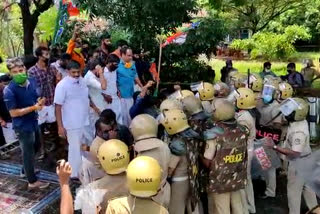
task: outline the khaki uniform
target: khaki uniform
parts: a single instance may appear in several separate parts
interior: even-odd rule
[[[269,127],[275,127],[275,126],[279,127],[279,125],[284,123],[284,120],[282,114],[278,114],[280,113],[280,106],[281,104],[276,100],[274,100],[271,104],[265,105],[267,104],[264,104],[258,108],[259,111],[261,115],[260,116],[259,125]],[[275,197],[276,195],[276,170],[275,168],[271,168],[265,172],[266,188],[265,195],[271,197]],[[281,126],[281,130],[283,130],[286,128],[283,126]]]
[[[301,194],[303,193],[304,198],[307,205],[310,210],[317,205],[316,195],[310,188],[305,185],[305,181],[300,177],[296,175],[296,168],[293,161],[289,160],[288,176],[287,177],[288,181],[287,186],[288,198],[289,214],[300,214],[301,198]],[[311,154],[311,150],[309,142],[310,140],[308,125],[307,120],[302,120],[304,121],[299,121],[290,123],[288,128],[285,142],[285,146],[296,152],[300,152],[300,158],[305,158]]]
[[[92,209],[95,209],[98,205],[100,207],[101,211],[100,213],[105,213],[106,209],[108,205],[108,202],[111,198],[123,196],[128,194],[128,189],[126,183],[126,175],[127,174],[123,173],[122,174],[114,175],[107,175],[102,178],[91,183],[86,186],[81,190],[77,193],[75,200],[79,200],[80,191],[88,191],[89,194],[94,194],[92,195],[87,195],[87,197],[81,200],[87,200],[90,198],[97,198],[100,193],[102,192],[100,200],[98,200],[102,202],[100,204],[96,204]],[[86,201],[81,201],[82,211],[90,209],[91,207],[86,207],[87,204]]]
[[[311,82],[316,75],[319,75],[316,69],[312,68],[303,68],[301,71],[302,76],[303,74],[304,79],[308,85],[309,82],[310,84]]]
[[[97,157],[99,147],[106,141],[98,136],[96,136],[96,137],[91,144],[89,153],[87,157],[82,157],[82,163],[81,170],[79,178],[82,184],[85,185],[105,176],[106,174],[104,170],[103,170]]]
[[[248,128],[248,129],[250,133],[248,139],[247,145],[248,151],[247,173],[247,185],[245,189],[246,190],[241,190],[241,195],[243,206],[243,213],[256,213],[256,212],[253,187],[251,176],[251,164],[253,156],[254,145],[254,141],[256,137],[256,129],[255,118],[251,115],[249,111],[245,110],[241,110],[241,111],[237,113],[235,117],[238,123]]]
[[[167,144],[166,144],[162,141],[156,138],[150,138],[152,139],[148,139],[137,141],[134,146],[135,152],[138,152],[137,156],[148,156],[153,158],[157,160],[161,167],[162,171],[162,176],[161,180],[160,189],[157,195],[151,198],[158,203],[167,208],[169,207],[170,199],[170,185],[167,181],[170,158],[171,154]]]
[[[89,151],[92,157],[95,160],[94,163],[97,168],[101,168],[101,166],[97,156],[98,156],[98,152],[99,148],[105,141],[105,140],[98,136],[96,136],[96,137],[93,141],[90,147],[90,151]]]
[[[132,196],[126,196],[128,197],[123,197],[114,199],[110,201],[107,209],[106,214],[168,214],[169,212],[163,207],[150,199],[147,199],[139,198]]]
[[[170,202],[169,209],[170,214],[184,214],[186,208],[189,203],[188,201],[189,191],[188,167],[188,161],[186,156],[181,156],[171,155],[170,163],[169,167],[173,169],[175,169],[172,177],[171,192],[171,198]],[[191,208],[187,208],[188,212],[186,213],[191,213]]]
[[[230,174],[231,171],[234,172],[232,168],[235,164],[228,165],[225,158],[226,158],[225,154],[231,154],[233,150],[239,152],[241,151],[241,142],[247,138],[243,139],[241,135],[232,136],[228,133],[229,137],[236,137],[232,139],[240,139],[239,144],[240,147],[236,149],[232,149],[229,153],[227,147],[225,148],[218,144],[217,139],[208,139],[206,142],[206,148],[204,153],[204,157],[209,160],[213,160],[217,159],[216,162],[212,162],[213,166],[211,166],[208,189],[208,208],[209,214],[230,214],[232,209],[232,214],[243,214],[243,205],[241,197],[241,188],[243,188],[246,182],[246,174],[245,170],[246,166],[246,160],[241,160],[245,162],[240,162],[238,163],[245,167],[243,168],[244,172],[234,173],[239,176],[239,179],[236,175],[236,184],[232,184],[233,175]],[[229,179],[226,183],[224,179],[231,175],[232,178],[227,178]],[[246,150],[245,147],[246,144],[242,144],[242,149]],[[221,166],[224,172],[221,174],[220,168]],[[244,159],[247,155],[241,153]],[[223,162],[227,163],[222,164],[221,157]],[[236,168],[240,167],[238,164]],[[246,134],[243,131],[242,134]],[[218,151],[217,148],[221,148]],[[218,175],[219,179],[216,178]]]

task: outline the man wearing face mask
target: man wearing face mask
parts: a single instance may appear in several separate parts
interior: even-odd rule
[[[107,87],[102,93],[102,95],[106,104],[106,108],[104,109],[111,109],[116,115],[116,119],[117,123],[122,124],[121,107],[120,99],[117,84],[117,74],[116,70],[118,67],[120,60],[116,55],[112,54],[110,54],[107,59],[107,63],[105,67],[104,68],[104,76],[107,82]]]
[[[121,111],[123,119],[123,125],[129,127],[129,126],[131,122],[131,118],[129,112],[130,109],[133,105],[134,99],[133,101],[134,87],[135,83],[139,85],[138,86],[142,88],[143,86],[137,74],[137,73],[134,61],[132,61],[133,57],[133,53],[131,48],[127,47],[123,47],[120,51],[121,55],[121,59],[117,71],[117,84],[120,92],[121,98]]]
[[[45,103],[45,98],[39,98],[39,92],[36,81],[32,78],[28,78],[25,67],[21,59],[15,58],[7,61],[7,66],[13,79],[5,89],[4,92],[4,100],[11,117],[12,117],[13,127],[18,137],[21,148],[22,154],[24,172],[26,175],[28,182],[28,189],[46,189],[50,185],[39,181],[35,175],[34,164],[35,153],[40,149],[40,133],[38,123],[38,116],[37,111],[40,111],[43,107]]]
[[[310,136],[309,132],[308,123],[306,119],[309,109],[308,103],[304,100],[300,98],[290,98],[284,102],[280,108],[282,113],[285,117],[289,124],[286,136],[285,145],[284,147],[277,146],[272,141],[266,141],[266,146],[267,146],[284,155],[285,155],[289,162],[287,179],[288,181],[287,185],[288,199],[289,214],[300,214],[301,196],[303,194],[306,203],[308,208],[311,209],[317,205],[317,201],[315,193],[306,185],[306,181],[301,177],[297,173],[296,164],[295,160],[300,159],[307,159],[311,155],[310,140]]]
[[[89,89],[90,107],[90,125],[94,125],[95,121],[98,119],[101,112],[102,111],[107,108],[107,104],[104,99],[101,92],[107,88],[107,83],[103,73],[104,73],[102,66],[103,66],[98,59],[94,59],[89,62],[88,66],[89,70],[85,76],[84,79],[86,84]]]
[[[280,77],[284,80],[288,81],[289,84],[294,88],[299,88],[304,86],[304,78],[302,74],[296,71],[296,67],[295,63],[289,63],[287,66],[287,70],[288,74],[284,76]]]
[[[89,97],[88,88],[81,76],[81,72],[80,65],[75,61],[71,61],[67,66],[68,73],[69,75],[60,81],[56,87],[54,100],[59,136],[68,140],[69,146],[68,160],[73,168],[71,178],[78,178],[81,165],[81,158],[82,154],[81,149],[81,144],[90,144],[92,141],[93,131],[89,125]]]
[[[97,157],[98,155],[98,151],[100,147],[104,142],[109,140],[112,139],[118,139],[118,135],[117,124],[112,122],[112,123],[105,121],[101,118],[97,120],[95,124],[96,136],[91,145],[89,146],[85,144],[81,144],[81,150],[83,151],[90,152],[88,153],[90,154],[83,158],[81,173],[80,178],[82,184],[85,185],[105,176],[105,173],[101,166]]]
[[[56,83],[57,83],[61,80],[68,75],[68,71],[66,69],[67,65],[70,61],[71,60],[71,56],[69,54],[65,53],[63,53],[60,58],[60,59],[53,63],[51,63],[50,68],[55,74],[56,72]]]
[[[48,62],[50,57],[49,50],[45,47],[39,46],[35,51],[35,55],[37,58],[37,64],[32,67],[28,71],[28,76],[35,79],[39,88],[40,96],[46,98],[45,106],[42,110],[38,112],[39,114],[39,118],[38,122],[43,134],[45,124],[51,124],[56,121],[53,102],[56,80],[56,75],[53,70],[49,69]],[[41,141],[42,145],[41,152],[39,159],[43,159],[45,154],[44,149],[44,141],[41,136]]]
[[[112,45],[111,40],[111,35],[107,32],[106,32],[102,34],[100,38],[100,48],[98,49],[99,51],[99,57],[103,57],[102,58],[106,59],[111,52]]]
[[[68,44],[68,47],[66,53],[69,54],[70,54],[72,60],[73,60],[79,63],[81,71],[82,73],[85,67],[85,59],[82,53],[82,41],[80,37],[79,36],[79,26],[76,24],[74,28],[74,32],[73,35]]]
[[[272,64],[269,62],[265,62],[263,66],[263,70],[260,74],[260,75],[263,80],[265,76],[269,75],[275,77],[276,77],[276,75],[273,71],[272,73],[271,66]]]

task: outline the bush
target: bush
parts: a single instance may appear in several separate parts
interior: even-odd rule
[[[298,40],[307,40],[311,38],[310,34],[308,32],[305,27],[294,25],[288,27],[284,29],[284,32],[280,33],[264,32],[260,32],[254,35],[251,39],[237,40],[233,41],[230,47],[237,50],[249,50],[251,59],[255,59],[259,57],[270,60],[273,59],[287,59],[297,52],[295,51],[294,43]]]

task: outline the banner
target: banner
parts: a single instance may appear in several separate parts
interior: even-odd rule
[[[61,0],[59,5],[59,9],[56,24],[55,31],[52,43],[52,45],[58,44],[60,40],[65,29],[66,25],[66,23],[69,17],[68,8],[68,4],[65,4],[63,0]]]

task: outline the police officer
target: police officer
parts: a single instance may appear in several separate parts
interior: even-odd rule
[[[248,88],[249,88],[254,92],[256,96],[257,108],[260,108],[258,107],[263,105],[261,94],[263,87],[263,79],[257,74],[250,74],[248,78]]]
[[[227,100],[231,102],[232,103],[234,103],[236,99],[237,95],[237,91],[236,90],[242,87],[245,87],[247,82],[247,75],[243,73],[236,73],[231,77],[231,81],[229,85],[229,86],[231,89],[231,91],[228,97],[227,96]]]
[[[317,205],[316,195],[310,188],[305,185],[305,181],[301,177],[297,176],[295,164],[294,160],[300,158],[300,159],[307,158],[311,154],[309,130],[307,120],[306,122],[306,117],[308,113],[309,107],[308,103],[300,98],[291,98],[286,101],[281,108],[281,112],[285,115],[286,119],[289,123],[285,143],[285,147],[276,146],[270,141],[265,142],[267,146],[282,154],[286,155],[289,161],[288,171],[288,175],[287,177],[288,181],[287,185],[289,213],[292,214],[300,214],[301,194],[303,193],[304,198],[307,205],[310,210]]]
[[[215,98],[226,98],[230,93],[230,87],[225,83],[221,82],[217,82],[214,86]]]
[[[243,206],[241,202],[241,195],[240,190],[245,188],[246,184],[247,170],[246,172],[247,162],[247,141],[249,133],[247,128],[238,124],[234,118],[235,112],[233,104],[225,100],[220,99],[213,102],[213,120],[216,121],[216,125],[212,128],[207,130],[205,133],[206,144],[207,144],[204,154],[205,164],[210,170],[209,175],[209,180],[207,189],[208,193],[209,210],[209,214],[230,214],[231,212],[235,214],[243,214]]]
[[[154,159],[150,157],[146,156],[140,156],[131,161],[127,169],[127,184],[130,192],[129,196],[117,198],[110,200],[107,209],[106,214],[168,214],[168,211],[164,207],[157,203],[152,200],[152,197],[156,195],[160,186],[161,180],[161,168],[158,162]]]
[[[77,193],[76,200],[78,203],[77,207],[81,208],[84,213],[86,213],[86,210],[95,210],[98,205],[100,209],[104,214],[107,207],[108,200],[114,197],[125,195],[127,195],[128,191],[126,184],[126,176],[125,172],[129,163],[129,150],[127,145],[119,140],[113,139],[104,142],[99,148],[98,153],[98,158],[100,163],[106,174],[104,177],[97,180],[87,185],[83,186]],[[91,208],[92,203],[87,203],[88,198],[92,201],[101,201],[101,204],[95,204]]]
[[[207,114],[211,114],[212,112],[212,101],[214,98],[214,88],[213,84],[207,82],[203,82],[199,85],[198,90],[199,98],[201,101],[202,107],[203,105],[204,110]]]
[[[198,147],[198,151],[202,154],[204,152],[205,146],[205,142],[203,139],[203,133],[206,129],[210,127],[212,123],[213,122],[209,120],[209,114],[203,110],[201,103],[199,99],[193,96],[189,96],[189,97],[184,98],[181,102],[186,113],[188,117],[188,120],[189,124],[193,130],[199,134],[201,138],[199,141]],[[206,167],[200,162],[199,165],[199,183],[201,195],[200,196],[204,213],[208,213],[207,208],[207,204],[206,184],[208,175],[208,171]],[[207,101],[210,106],[210,110],[212,113],[212,106],[211,102]],[[201,97],[201,93],[199,92],[199,93]]]
[[[248,88],[240,88],[236,90],[237,94],[236,99],[236,107],[238,110],[235,117],[238,123],[246,127],[249,131],[249,135],[247,145],[248,152],[247,173],[248,183],[244,191],[242,191],[242,198],[244,205],[244,213],[250,212],[251,213],[255,213],[256,211],[255,207],[253,187],[251,177],[251,163],[253,155],[254,144],[254,140],[256,136],[256,118],[257,114],[255,96],[254,92]]]
[[[257,129],[258,131],[257,138],[263,138],[263,136],[259,136],[264,133],[267,128],[268,132],[272,134],[280,133],[279,140],[280,141],[282,129],[282,125],[285,125],[282,120],[282,116],[280,110],[280,105],[282,98],[287,97],[293,95],[287,91],[291,88],[292,93],[292,88],[289,84],[285,83],[282,84],[282,90],[279,90],[279,84],[275,81],[269,81],[264,85],[262,95],[263,104],[258,107],[258,110],[260,114],[260,117],[258,121]],[[276,195],[276,170],[273,166],[265,172],[266,185],[266,189],[264,193],[261,197],[262,198],[272,197],[273,199]]]
[[[158,161],[160,165],[162,170],[161,183],[160,188],[157,195],[153,197],[153,200],[166,208],[168,208],[170,200],[170,186],[167,182],[168,171],[171,153],[167,144],[157,138],[158,127],[158,123],[154,118],[146,114],[142,114],[135,117],[132,121],[129,128],[134,138],[134,150],[137,156],[148,156],[153,158]]]
[[[171,157],[169,169],[169,176],[172,182],[171,185],[171,198],[169,208],[170,214],[183,214],[187,209],[187,214],[198,210],[199,193],[198,172],[198,165],[199,149],[198,151],[200,137],[196,132],[191,129],[188,123],[187,117],[182,110],[172,109],[172,110],[164,111],[162,118],[161,123],[165,128],[171,139],[169,146],[172,154]]]
[[[173,109],[178,109],[182,110],[183,109],[181,104],[178,100],[172,99],[165,99],[165,101],[164,99],[160,105],[160,112],[162,112],[166,110]]]

